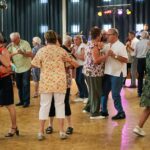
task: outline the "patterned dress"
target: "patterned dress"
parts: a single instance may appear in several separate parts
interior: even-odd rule
[[[143,88],[142,96],[141,97],[140,106],[142,107],[146,107],[150,106],[150,49],[147,53],[146,60],[146,73],[145,82]]]

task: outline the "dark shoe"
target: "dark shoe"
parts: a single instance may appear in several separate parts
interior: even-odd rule
[[[125,113],[119,113],[111,118],[113,119],[111,120],[114,120],[125,119],[126,117]]]
[[[24,103],[23,108],[25,108],[29,107],[29,104],[25,104]]]
[[[100,112],[100,115],[105,118],[109,116],[110,115],[106,112]]]
[[[52,134],[53,133],[53,129],[50,125],[46,130],[46,134]]]
[[[138,97],[141,97],[142,94],[141,95],[139,92]]]
[[[72,127],[68,127],[66,131],[66,134],[72,134],[73,132],[73,128]]]
[[[18,128],[12,128],[10,132],[5,135],[5,137],[12,137],[16,134],[18,136],[19,136],[19,132]]]
[[[131,85],[127,88],[136,88],[136,85]]]
[[[17,106],[22,106],[24,104],[20,102],[15,105]]]

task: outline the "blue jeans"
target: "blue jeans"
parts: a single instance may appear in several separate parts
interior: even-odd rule
[[[112,97],[114,101],[114,104],[115,108],[118,112],[119,113],[124,113],[124,111],[122,105],[120,93],[122,88],[123,80],[122,72],[120,76],[120,77],[113,76],[109,75],[105,75],[103,80],[102,87],[103,91],[101,99],[101,106],[102,112],[107,113],[108,113],[107,104],[108,98],[108,94],[109,96],[110,91],[112,91]]]
[[[20,101],[21,104],[25,104],[29,105],[30,103],[30,70],[27,71],[22,73],[16,73],[16,82],[18,90],[19,97]]]
[[[88,93],[87,86],[86,86],[84,74],[82,72],[83,66],[81,66],[77,68],[76,71],[76,81],[79,92],[79,97],[82,98],[88,98]]]

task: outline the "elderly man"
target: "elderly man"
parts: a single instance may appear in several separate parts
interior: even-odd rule
[[[112,28],[108,30],[107,36],[108,43],[110,43],[110,48],[109,46],[108,50],[111,51],[111,56],[109,56],[107,60],[106,60],[104,73],[105,73],[104,79],[103,82],[103,92],[101,101],[102,105],[102,109],[101,114],[104,118],[108,116],[107,103],[109,93],[112,92],[112,97],[114,101],[114,105],[118,113],[114,116],[111,118],[114,120],[119,119],[123,119],[126,117],[122,106],[120,93],[122,88],[123,82],[123,77],[125,77],[127,73],[126,66],[127,61],[128,63],[128,58],[126,49],[124,44],[120,42],[118,38],[119,34],[118,35],[118,30],[114,28]]]
[[[27,41],[20,39],[20,34],[16,32],[10,34],[11,43],[8,45],[8,49],[12,58],[13,62],[14,63],[16,67],[15,71],[16,75],[16,81],[19,95],[20,101],[16,106],[23,106],[24,108],[29,106],[30,104],[30,73],[31,63],[32,51],[30,45]]]
[[[149,35],[147,31],[143,31],[141,34],[141,39],[137,44],[135,50],[135,56],[137,59],[137,64],[138,80],[138,95],[140,98],[142,94],[143,82],[144,75],[146,71],[146,55],[150,47],[148,46],[149,40],[147,39],[148,35]]]

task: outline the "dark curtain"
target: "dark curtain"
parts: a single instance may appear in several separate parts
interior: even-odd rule
[[[72,0],[68,0],[67,7],[67,27],[68,33],[72,34],[73,36],[73,33],[71,33],[71,25],[75,24],[79,24],[80,26],[80,31],[83,31],[83,35],[84,33],[87,37],[89,32],[89,31],[92,26],[99,26],[101,29],[103,24],[112,24],[113,26],[113,16],[111,15],[104,15],[101,17],[100,18],[97,14],[100,9],[96,7],[98,6],[118,4],[131,4],[131,6],[129,7],[132,11],[132,14],[129,16],[125,14],[121,16],[116,15],[116,29],[117,27],[120,33],[120,39],[124,42],[126,38],[129,31],[135,31],[136,29],[136,24],[141,23],[148,23],[150,26],[150,20],[148,17],[148,16],[150,13],[150,0],[144,0],[143,2],[139,2],[135,0],[113,0],[110,2],[104,2],[101,0],[80,0],[80,2],[78,3],[72,3]]]
[[[19,32],[21,36],[21,38],[28,40],[31,43],[33,37],[36,36],[40,36],[43,40],[43,35],[40,31],[41,24],[42,25],[47,25],[49,29],[53,29],[54,30],[60,34],[62,33],[62,0],[48,0],[48,3],[42,4],[41,5],[41,0],[7,0],[8,5],[8,9],[6,10],[4,10],[4,34],[8,39],[11,32]]]

